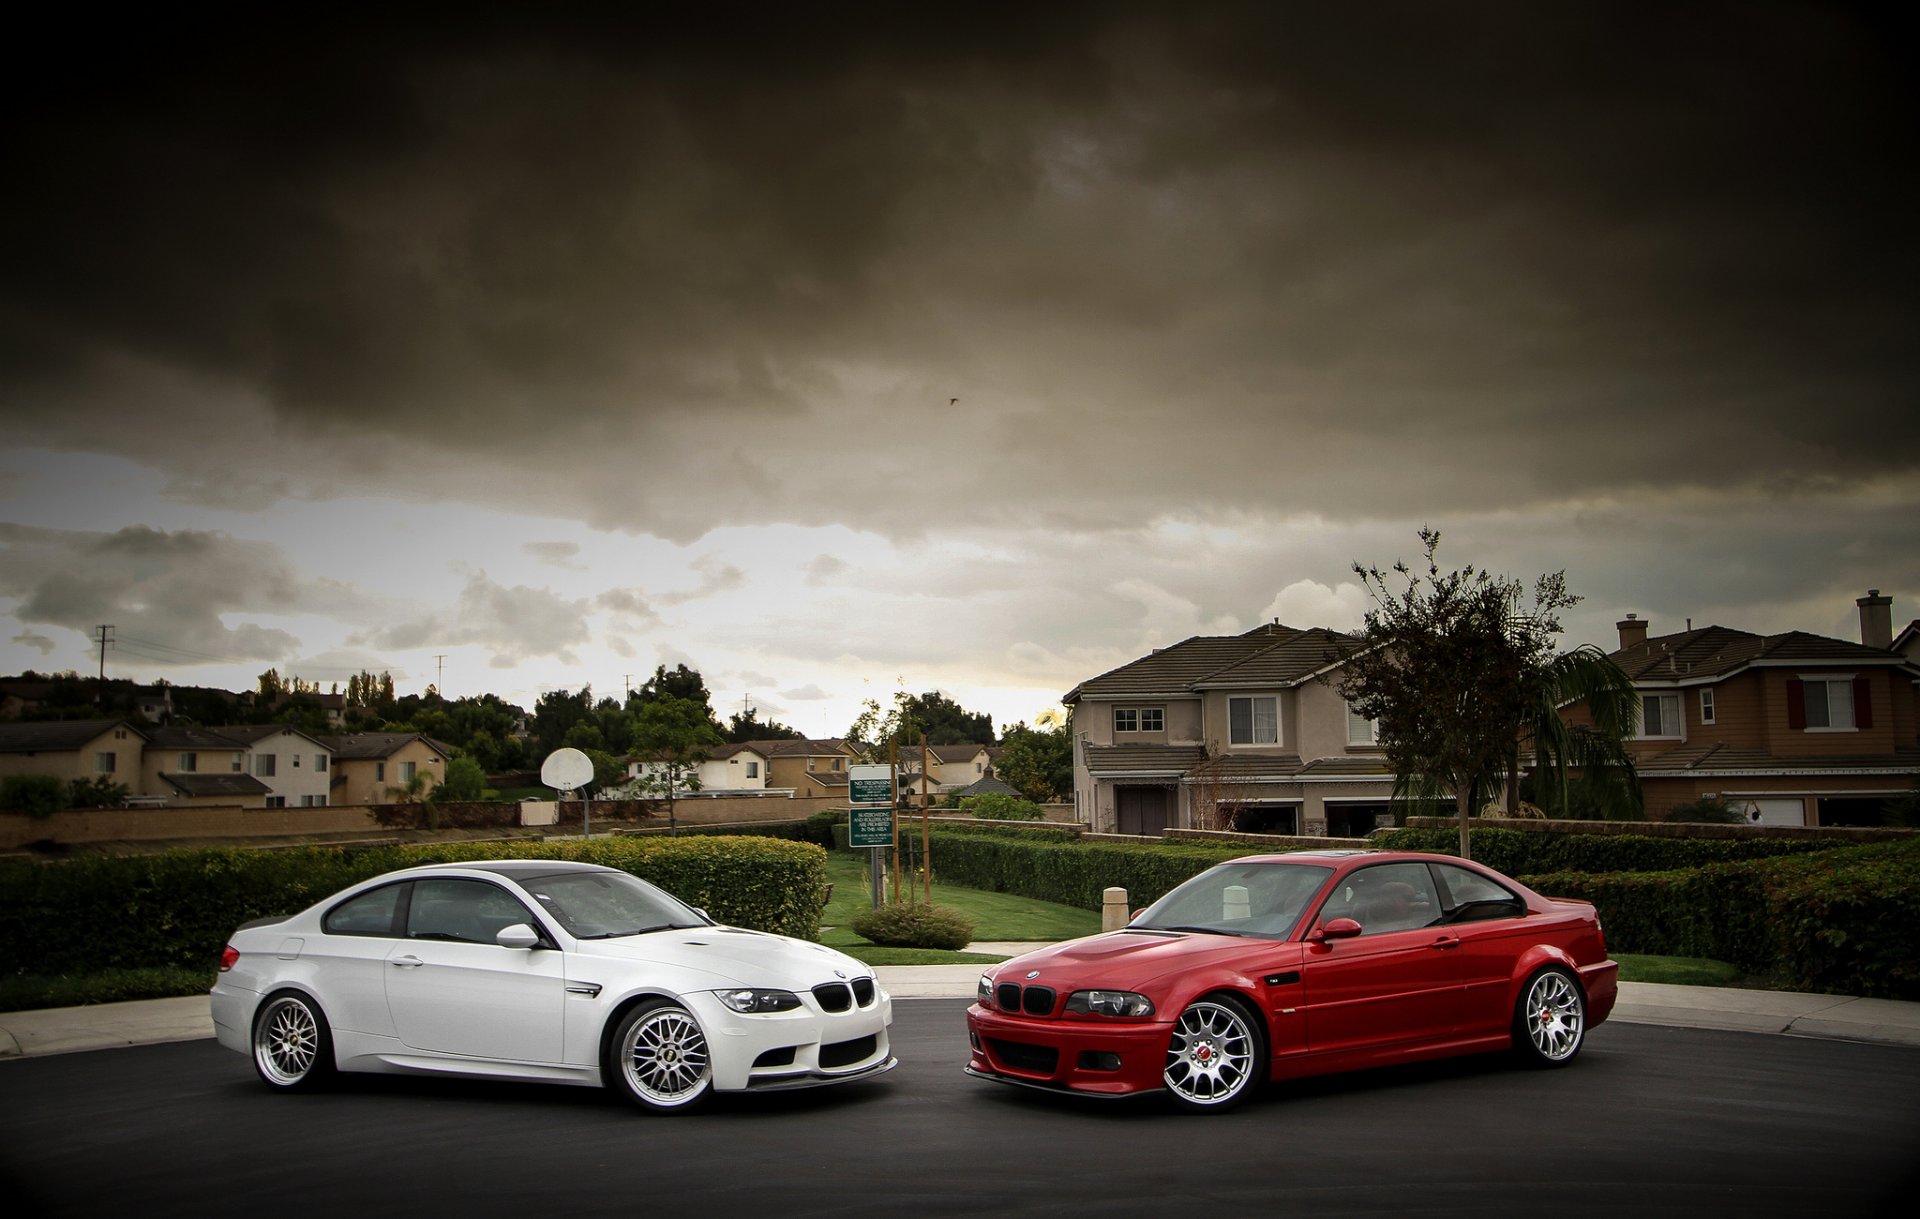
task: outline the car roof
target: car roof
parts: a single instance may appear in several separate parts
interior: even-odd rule
[[[549,859],[497,859],[492,860],[458,861],[421,865],[402,870],[391,875],[412,875],[453,870],[489,872],[510,879],[571,873],[616,872],[620,870],[601,865],[576,861]]]

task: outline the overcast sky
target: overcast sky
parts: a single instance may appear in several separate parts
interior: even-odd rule
[[[1442,558],[1526,579],[1561,568],[1581,595],[1564,641],[1614,645],[1618,617],[1858,638],[1857,596],[1891,594],[1896,625],[1920,615],[1920,121],[1913,22],[1896,4],[711,4],[636,7],[619,21],[457,7],[402,23],[349,25],[330,8],[9,19],[0,271],[0,670],[96,670],[95,627],[114,624],[108,675],[249,688],[267,666],[327,684],[387,669],[403,692],[495,693],[526,706],[554,687],[618,694],[665,662],[699,668],[723,717],[745,703],[815,736],[842,733],[865,698],[938,689],[1003,726],[1032,718],[1078,681],[1193,634],[1241,631],[1263,621],[1354,629],[1365,606],[1350,567],[1416,557],[1422,524],[1443,530]]]

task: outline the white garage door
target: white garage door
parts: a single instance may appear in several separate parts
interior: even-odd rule
[[[1747,801],[1749,820],[1761,825],[1776,825],[1803,826],[1807,824],[1804,799],[1799,798],[1766,798]]]

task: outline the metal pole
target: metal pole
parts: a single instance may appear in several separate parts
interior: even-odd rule
[[[898,813],[899,790],[898,743],[897,737],[889,741],[890,789],[889,798],[889,815],[892,828],[893,874],[892,900],[897,905],[900,899],[900,829]]]
[[[926,735],[923,731],[921,735],[922,767],[922,850],[921,865],[924,877],[925,902],[932,906],[931,879],[930,830],[930,754]]]

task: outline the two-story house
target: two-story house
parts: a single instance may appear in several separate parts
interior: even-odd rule
[[[676,787],[676,795],[697,791],[708,794],[768,791],[770,769],[767,756],[751,744],[728,744],[711,748],[693,772],[699,786]],[[626,771],[629,780],[642,779],[660,770],[664,763],[645,757],[635,757],[628,761]]]
[[[319,739],[283,724],[224,726],[215,731],[247,746],[247,770],[268,787],[265,807],[325,807],[331,802],[331,749]]]
[[[250,773],[247,744],[219,731],[195,727],[169,726],[152,729],[142,762],[141,792],[157,801],[176,806],[229,805],[264,808],[273,788]]]
[[[1391,820],[1392,778],[1377,743],[1376,726],[1354,714],[1338,692],[1337,670],[1358,645],[1354,637],[1322,628],[1299,630],[1274,622],[1238,636],[1195,636],[1079,684],[1062,698],[1075,711],[1075,812],[1093,831],[1156,835],[1166,828],[1234,828],[1257,832],[1359,836]]]
[[[910,794],[915,804],[937,802],[948,793],[964,789],[986,776],[991,768],[991,753],[988,745],[970,744],[928,745],[924,753],[919,745],[902,746],[898,755],[901,789]]]
[[[1650,819],[1677,806],[1708,798],[1725,801],[1761,824],[1806,825],[1879,824],[1884,801],[1911,788],[1920,772],[1920,728],[1915,689],[1920,663],[1892,647],[1890,600],[1873,590],[1859,601],[1862,639],[1857,643],[1797,631],[1765,636],[1716,625],[1650,638],[1648,621],[1631,614],[1617,625],[1620,647],[1612,655],[1632,679],[1642,702],[1639,730],[1631,745]],[[1563,712],[1574,723],[1585,718],[1585,708],[1577,704]]]
[[[50,775],[63,780],[104,780],[123,785],[136,796],[142,792],[142,761],[150,730],[137,729],[124,720],[76,720],[72,721],[0,722],[0,775]]]
[[[790,789],[800,797],[843,795],[847,792],[848,767],[860,761],[859,750],[842,739],[818,740],[757,740],[746,744],[765,758],[769,766],[768,787]]]
[[[445,779],[449,746],[417,733],[370,733],[324,736],[317,741],[330,753],[330,780],[331,802],[336,805],[368,805],[391,804],[419,780],[418,795],[424,796]]]

